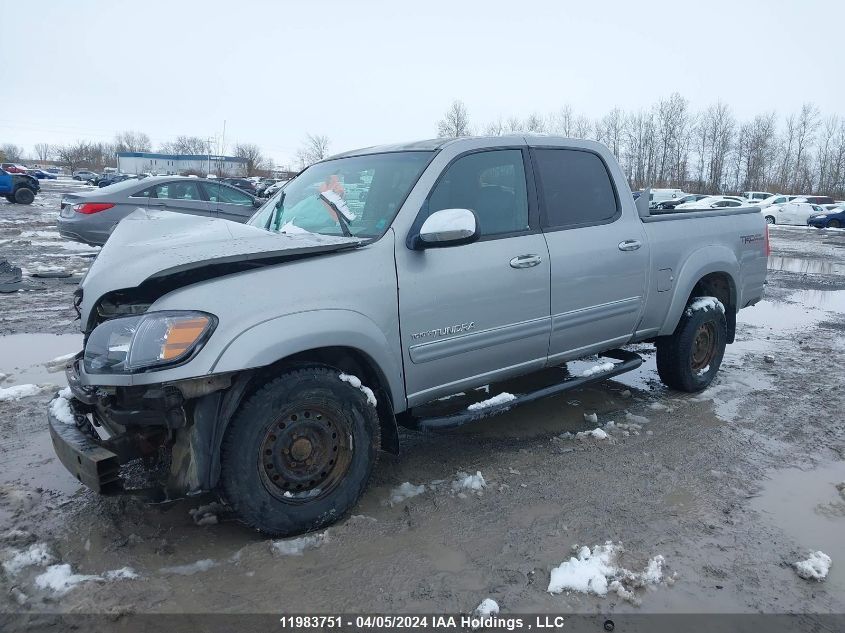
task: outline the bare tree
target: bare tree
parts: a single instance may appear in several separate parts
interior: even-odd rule
[[[546,132],[546,121],[539,113],[531,113],[525,120],[523,127],[525,132],[534,133],[542,133]]]
[[[151,151],[151,142],[149,137],[145,132],[125,131],[115,135],[114,146],[115,152],[147,152]]]
[[[442,119],[438,123],[438,137],[443,138],[457,138],[471,135],[467,110],[464,104],[461,100],[454,100]]]
[[[256,171],[264,168],[265,160],[260,149],[257,145],[250,143],[239,143],[235,145],[234,154],[235,156],[246,160],[246,168],[247,176],[254,176]]]
[[[57,147],[56,154],[59,160],[73,173],[83,166],[92,167],[91,162],[91,156],[92,152],[91,145],[85,141],[77,141],[76,143]]]
[[[819,125],[819,109],[811,103],[804,103],[800,112],[795,131],[796,155],[794,170],[794,178],[793,191],[799,191],[812,186],[808,179],[807,168],[805,164],[807,160],[808,146],[813,144]]]
[[[179,135],[174,141],[163,144],[159,146],[159,151],[163,153],[191,155],[207,155],[212,153],[211,145],[209,141],[200,137]]]
[[[497,120],[488,124],[485,129],[485,134],[489,136],[501,136],[506,133],[506,128],[500,116]]]
[[[297,152],[297,159],[301,168],[302,168],[324,159],[328,156],[328,150],[330,143],[330,139],[325,135],[313,135],[308,133],[304,142]]]
[[[49,160],[53,154],[53,146],[47,143],[38,143],[34,145],[35,154],[39,161],[45,161]]]
[[[0,145],[0,151],[4,156],[6,161],[11,162],[19,162],[23,160],[23,148],[11,143]]]

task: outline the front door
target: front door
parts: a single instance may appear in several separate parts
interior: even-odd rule
[[[437,397],[545,366],[548,347],[549,329],[549,260],[545,239],[537,227],[534,209],[530,209],[524,159],[528,155],[521,149],[499,149],[466,154],[455,159],[436,183],[420,213],[426,217],[434,211],[450,208],[472,209],[477,215],[481,237],[476,243],[416,251],[407,248],[400,237],[397,244],[400,325],[409,406],[414,406]]]
[[[591,151],[553,147],[532,148],[539,193],[541,222],[551,255],[551,318],[550,363],[568,360],[628,342],[641,316],[645,297],[648,260],[648,245],[642,223],[637,217],[623,216],[620,200],[604,161]],[[636,213],[632,205],[627,205],[627,212]]]
[[[255,209],[252,197],[236,188],[228,185],[211,181],[202,182],[209,202],[216,213],[217,217],[237,222],[244,223],[255,213]]]

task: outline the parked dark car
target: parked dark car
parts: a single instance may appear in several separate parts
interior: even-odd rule
[[[252,195],[255,195],[256,189],[254,182],[244,178],[221,178],[220,181],[238,188]]]
[[[100,175],[92,171],[88,170],[79,170],[73,174],[73,179],[79,181],[94,182],[100,178]]]
[[[807,221],[808,225],[818,228],[840,228],[845,227],[845,205],[841,205],[827,210],[822,213],[811,216]]]
[[[96,183],[99,188],[102,188],[116,183],[135,178],[136,177],[131,175],[125,174],[108,174],[101,177]]]
[[[28,173],[33,176],[40,180],[43,179],[48,179],[52,180],[58,178],[55,174],[39,169],[28,169]]]
[[[679,204],[691,202],[696,202],[709,196],[705,194],[690,194],[679,198],[662,201],[656,204],[655,208],[664,210],[671,209],[675,209]]]

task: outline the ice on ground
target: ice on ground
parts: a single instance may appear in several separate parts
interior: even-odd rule
[[[68,362],[76,356],[76,353],[69,353],[52,359],[44,363],[44,366],[52,373],[64,370]]]
[[[483,618],[498,614],[500,610],[497,602],[491,598],[487,598],[480,603],[476,608],[474,614]]]
[[[17,550],[11,558],[3,563],[3,568],[6,573],[11,576],[17,575],[22,570],[27,567],[34,566],[45,566],[50,564],[56,559],[53,555],[46,544],[36,543],[23,550]]]
[[[708,296],[698,297],[686,307],[685,314],[688,316],[692,316],[693,312],[701,310],[717,310],[724,314],[725,310],[724,305],[716,297]]]
[[[50,413],[59,421],[68,425],[75,426],[75,417],[70,405],[69,399],[71,396],[71,392],[70,388],[66,387],[59,392],[57,396],[50,404]]]
[[[367,398],[367,401],[371,406],[376,407],[377,403],[374,393],[371,389],[363,385],[360,379],[356,376],[343,373],[339,374],[339,379],[347,383],[363,392]]]
[[[64,595],[80,583],[91,581],[103,582],[108,581],[137,579],[139,576],[133,569],[126,567],[116,570],[108,571],[101,575],[74,574],[70,564],[58,564],[49,566],[46,571],[35,578],[35,586],[40,589],[53,591],[58,596]]]
[[[33,396],[39,394],[44,388],[34,384],[23,384],[4,388],[0,388],[0,402],[17,401],[23,398]]]
[[[185,575],[183,576],[193,575],[200,572],[204,572],[216,567],[219,563],[211,559],[203,559],[192,563],[183,565],[164,567],[159,570],[162,574]]]
[[[591,376],[609,371],[613,369],[615,365],[611,362],[605,362],[596,365],[582,372],[581,375],[583,377],[591,377]]]
[[[507,403],[516,399],[516,396],[507,392],[503,392],[493,397],[483,401],[471,404],[466,408],[470,411],[475,411]]]
[[[195,523],[200,526],[217,524],[219,520],[218,515],[221,512],[225,509],[222,504],[216,502],[188,510]]]
[[[273,541],[271,544],[271,552],[278,555],[301,556],[305,550],[318,548],[328,541],[328,530],[317,534],[308,535],[296,538]]]
[[[794,566],[798,575],[803,579],[821,581],[825,579],[828,574],[833,560],[827,555],[821,551],[810,552],[810,556],[805,560],[795,562]]]
[[[656,411],[664,411],[668,410],[668,406],[662,403],[658,402],[653,402],[649,404],[649,408]]]
[[[475,475],[470,475],[461,471],[457,475],[457,479],[452,484],[452,491],[468,490],[479,491],[484,489],[487,485],[485,480],[480,471],[477,471]]]
[[[591,437],[600,440],[604,440],[609,438],[607,432],[600,428],[597,428],[589,431],[578,432],[575,436],[576,439],[585,439]]]
[[[610,591],[615,593],[620,597],[636,604],[640,602],[632,589],[660,583],[663,579],[664,558],[660,555],[651,558],[643,572],[632,572],[618,565],[619,555],[624,551],[621,545],[608,541],[603,545],[597,545],[592,548],[585,546],[579,548],[576,555],[551,570],[548,593],[558,594],[564,591],[573,591],[604,596]]]
[[[405,482],[391,490],[390,496],[387,503],[392,506],[403,502],[408,499],[421,494],[425,492],[426,488],[424,484],[418,485],[414,485],[409,482]]]
[[[649,423],[650,419],[644,416],[639,415],[626,412],[625,415],[627,420],[632,423],[640,425],[644,425]]]
[[[593,412],[594,413],[584,413],[583,416],[585,421],[592,424],[598,424],[598,419],[597,414]]]

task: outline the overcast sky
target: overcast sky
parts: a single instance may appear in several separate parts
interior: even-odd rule
[[[29,153],[38,141],[60,144],[82,139],[109,141],[117,131],[134,129],[149,134],[155,146],[180,134],[220,137],[225,119],[227,148],[237,141],[258,143],[278,164],[289,161],[307,132],[329,135],[332,153],[366,145],[436,136],[436,122],[454,98],[463,99],[476,130],[498,117],[553,112],[566,103],[594,119],[615,106],[636,110],[678,90],[696,109],[722,98],[741,119],[772,109],[781,114],[798,109],[804,100],[814,101],[824,114],[845,114],[845,53],[839,32],[845,21],[844,0],[717,0],[694,2],[639,0],[576,2],[552,0],[378,2],[370,0],[285,2],[149,0],[131,2],[78,0],[74,2],[0,0],[4,26],[0,38],[0,141],[23,145]]]

